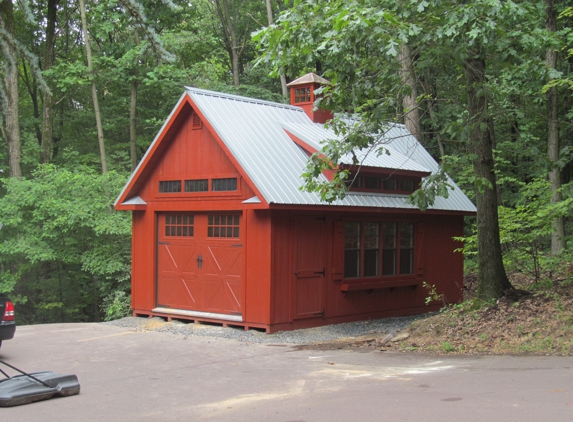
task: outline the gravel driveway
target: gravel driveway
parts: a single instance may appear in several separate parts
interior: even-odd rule
[[[305,344],[335,340],[344,338],[355,337],[372,334],[379,337],[391,334],[392,336],[406,328],[415,320],[426,317],[430,314],[389,318],[330,325],[314,328],[285,331],[269,334],[255,330],[246,331],[242,328],[224,327],[218,325],[186,323],[178,321],[166,322],[161,318],[156,317],[152,318],[130,317],[103,323],[125,328],[130,328],[136,331],[155,331],[171,333],[175,335],[213,337],[232,339],[243,342],[260,343],[268,343]]]

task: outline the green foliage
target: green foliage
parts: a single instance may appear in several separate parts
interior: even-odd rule
[[[443,352],[448,353],[453,352],[456,350],[455,347],[448,342],[441,342],[441,347]]]
[[[117,290],[107,295],[103,300],[102,311],[105,316],[105,321],[110,321],[126,317],[131,314],[131,296],[120,290]]]
[[[442,293],[438,293],[435,285],[431,285],[424,281],[421,286],[428,291],[428,295],[425,299],[425,304],[428,305],[434,302],[439,302],[441,301],[443,305],[443,309],[447,308],[448,303],[444,294]]]
[[[563,201],[557,204],[552,204],[550,198],[549,182],[544,179],[536,179],[528,184],[523,184],[521,191],[521,200],[514,208],[500,207],[500,231],[501,241],[505,249],[505,262],[508,269],[518,270],[532,275],[536,283],[546,277],[552,278],[552,274],[563,273],[563,265],[572,260],[573,256],[568,248],[558,257],[551,256],[548,250],[549,239],[552,232],[552,222],[557,216],[566,217],[573,212],[573,197],[566,195]],[[564,192],[567,191],[568,186],[564,186]]]
[[[81,165],[72,170],[46,165],[38,168],[31,179],[5,179],[3,185],[6,193],[0,200],[0,220],[4,226],[0,234],[0,277],[3,281],[2,290],[10,292],[20,304],[19,319],[26,322],[72,321],[99,320],[99,308],[102,298],[120,288],[124,290],[128,287],[130,272],[130,214],[113,211],[112,204],[127,179],[112,171],[103,176]]]

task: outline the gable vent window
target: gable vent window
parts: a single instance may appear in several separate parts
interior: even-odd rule
[[[310,102],[311,98],[310,87],[305,87],[307,88],[301,88],[295,89],[295,103],[299,103]]]
[[[174,237],[192,237],[194,234],[194,215],[165,215],[165,236]]]
[[[213,179],[212,182],[212,191],[236,191],[237,189],[237,178],[224,178],[222,179]]]
[[[239,215],[208,215],[208,237],[235,238],[239,238]]]
[[[199,180],[185,180],[184,188],[185,192],[207,192],[208,190],[208,179],[201,179]]]
[[[192,128],[195,129],[200,129],[202,126],[202,122],[200,117],[197,113],[193,113],[192,118]]]
[[[159,184],[159,192],[162,193],[176,193],[181,192],[181,181],[177,180],[179,181],[160,181]]]

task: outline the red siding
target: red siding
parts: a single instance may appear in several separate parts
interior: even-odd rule
[[[289,212],[284,211],[280,212],[273,212],[272,223],[272,258],[273,262],[271,279],[272,279],[273,294],[271,300],[272,324],[291,322],[292,318],[291,312],[292,308],[292,303],[291,292],[293,273],[292,266],[293,258],[292,254],[293,250],[292,241],[291,216]]]
[[[271,282],[271,249],[269,246],[271,243],[271,222],[269,210],[247,210],[245,214],[246,226],[248,231],[247,235],[245,288],[246,318],[246,322],[253,325],[270,324]]]
[[[299,321],[293,319],[293,308],[297,299],[293,291],[295,260],[292,255],[295,251],[296,227],[296,211],[274,211],[273,216],[273,292],[271,313],[274,326],[271,330],[294,328],[386,316],[394,316],[418,313],[434,310],[440,305],[426,306],[424,302],[429,293],[421,285],[423,281],[436,286],[438,292],[445,294],[451,303],[460,301],[463,281],[463,256],[453,251],[460,246],[452,237],[463,235],[463,216],[412,215],[352,213],[354,214],[332,214],[326,218],[326,230],[322,240],[326,249],[326,307],[324,317]],[[352,291],[345,293],[341,291],[344,253],[342,242],[344,238],[342,220],[350,218],[360,218],[362,214],[364,217],[392,221],[411,221],[416,223],[415,278],[419,284],[415,287],[409,286]]]

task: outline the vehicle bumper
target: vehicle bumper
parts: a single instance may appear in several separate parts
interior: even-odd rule
[[[0,340],[8,340],[13,338],[15,333],[16,327],[16,326],[15,322],[0,322]]]

